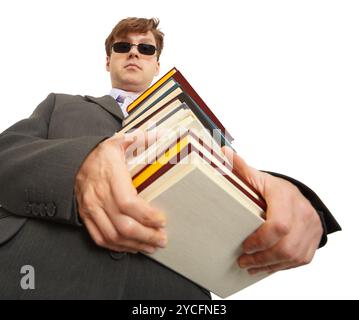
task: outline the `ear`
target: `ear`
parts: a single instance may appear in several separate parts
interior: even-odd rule
[[[110,71],[110,58],[108,55],[106,58],[106,70],[109,71]]]
[[[160,71],[160,63],[161,62],[157,61],[156,70],[155,76],[158,76]]]

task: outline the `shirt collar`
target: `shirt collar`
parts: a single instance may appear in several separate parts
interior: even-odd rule
[[[117,88],[112,88],[109,94],[111,96],[116,100],[119,96],[120,94],[123,98],[124,96],[124,103],[118,103],[120,107],[122,113],[125,119],[128,115],[127,110],[127,106],[133,101],[141,94],[138,93],[128,92],[124,90]]]
[[[118,88],[112,88],[109,94],[116,100],[120,94],[121,95],[130,98],[133,100],[134,100],[141,94],[126,91]]]

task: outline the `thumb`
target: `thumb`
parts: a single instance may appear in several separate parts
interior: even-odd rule
[[[128,149],[128,147],[136,141],[137,137],[135,134],[124,134],[120,132],[118,132],[113,135],[112,139],[115,139],[119,144],[122,148],[124,152]]]
[[[222,147],[222,151],[230,163],[232,167],[232,171],[248,183],[263,196],[264,192],[264,182],[263,177],[261,172],[250,166],[245,162],[245,160],[236,153],[230,148],[226,146]]]
[[[129,147],[131,145],[137,140],[137,136],[135,135],[127,135],[125,134],[122,142],[121,143],[122,147],[125,153],[126,151]]]
[[[222,146],[222,151],[231,165],[234,170],[239,171],[239,172],[243,177],[247,176],[250,170],[249,166],[247,164],[242,157],[241,157],[230,148],[226,146],[224,146],[223,148]]]
[[[251,169],[247,164],[243,158],[241,157],[230,148],[226,146],[225,146],[221,148],[221,149],[224,154],[229,162],[232,168],[232,171],[236,171],[238,173],[243,177],[247,179],[251,174],[250,169]]]

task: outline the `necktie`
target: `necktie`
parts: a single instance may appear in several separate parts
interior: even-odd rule
[[[123,104],[124,100],[125,100],[125,96],[119,95],[116,100],[118,103]]]
[[[119,103],[120,109],[124,118],[128,116],[126,109],[128,104],[125,103],[126,98],[125,96],[120,94],[116,99],[117,102]]]

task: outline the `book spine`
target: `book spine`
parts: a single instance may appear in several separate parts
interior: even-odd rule
[[[221,131],[225,133],[225,135],[231,143],[234,139],[226,130],[224,126],[222,124],[205,103],[202,99],[192,87],[182,74],[177,69],[177,72],[172,75],[172,78],[176,80],[188,94],[192,97],[201,108],[213,121],[218,127]]]

